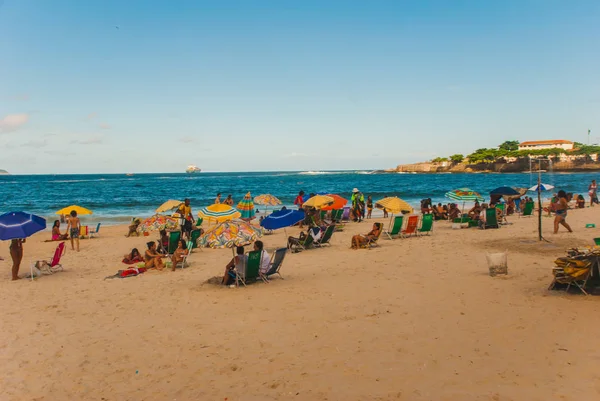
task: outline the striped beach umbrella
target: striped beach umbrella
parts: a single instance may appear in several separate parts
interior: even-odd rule
[[[239,203],[238,202],[237,208],[241,215],[241,219],[247,221],[251,220],[255,217],[255,213],[254,204],[252,200],[250,192],[249,191]]]
[[[200,246],[214,248],[232,248],[238,246],[243,246],[248,245],[256,240],[264,234],[261,228],[255,227],[247,222],[239,220],[232,220],[223,222],[208,230],[203,236],[199,238],[198,243]]]
[[[461,188],[446,193],[445,196],[453,200],[462,202],[475,201],[483,202],[484,199],[479,193],[468,188]]]
[[[199,210],[198,216],[209,222],[214,222],[219,223],[230,220],[239,218],[241,217],[241,213],[235,209],[228,205],[224,204],[214,204],[203,208]]]
[[[530,188],[529,187],[529,191],[537,192],[546,191],[554,189],[554,186],[547,184],[541,183],[538,185],[536,185]]]

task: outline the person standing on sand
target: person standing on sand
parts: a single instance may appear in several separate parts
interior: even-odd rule
[[[554,209],[555,214],[554,229],[554,234],[558,234],[559,225],[563,225],[571,233],[573,232],[566,220],[568,205],[567,197],[565,191],[561,190],[558,193],[558,200],[555,204]]]
[[[27,240],[24,239],[12,239],[9,248],[10,254],[13,262],[12,271],[12,281],[21,279],[18,275],[19,270],[20,266],[23,256],[23,248],[22,244]]]
[[[594,204],[598,204],[597,191],[597,187],[596,180],[592,180],[592,181],[588,188],[590,199],[590,207],[594,207]]]
[[[367,212],[366,218],[370,220],[372,216],[373,206],[372,196],[370,194],[367,198],[366,204]]]
[[[304,191],[301,190],[296,198],[295,197],[294,203],[298,208],[298,210],[302,210],[303,202]],[[299,223],[299,228],[302,229],[303,227],[303,221],[302,219]]]
[[[183,223],[181,227],[182,235],[185,235],[189,239],[191,235],[192,228],[193,216],[190,204],[190,198],[184,199],[184,203],[180,205],[177,211],[183,220]]]
[[[75,251],[80,252],[79,240],[81,225],[80,220],[77,216],[77,212],[73,209],[70,213],[70,218],[68,219],[67,232],[70,233],[70,239],[72,250],[75,250],[74,243],[75,241],[77,246]]]
[[[364,208],[365,202],[364,195],[355,187],[352,192],[351,200],[354,216],[354,221],[361,222],[363,218]]]

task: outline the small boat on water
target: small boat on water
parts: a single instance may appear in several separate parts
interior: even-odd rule
[[[134,176],[134,174],[132,173],[128,173],[124,175],[128,176]]]
[[[201,172],[201,169],[194,165],[189,165],[186,170],[186,173],[190,174],[197,173]]]

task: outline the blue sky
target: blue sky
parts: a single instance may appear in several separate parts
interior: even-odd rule
[[[210,171],[358,169],[378,169],[496,145],[505,140],[568,139],[585,142],[587,129],[592,129],[592,141],[600,142],[600,23],[600,2],[596,1],[289,1],[66,1],[0,0],[0,167],[14,173],[181,172],[191,163]]]

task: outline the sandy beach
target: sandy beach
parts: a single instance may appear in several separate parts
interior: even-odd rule
[[[119,260],[133,247],[143,249],[148,237],[125,238],[125,226],[103,227],[98,238],[82,240],[80,254],[69,249],[63,259],[65,271],[36,279],[11,282],[8,242],[0,254],[6,260],[0,263],[1,333],[0,352],[1,400],[496,400],[600,400],[600,354],[595,343],[600,324],[594,317],[598,309],[598,298],[547,291],[554,259],[571,246],[592,244],[593,237],[600,237],[600,208],[570,211],[568,219],[576,233],[552,235],[552,219],[544,218],[544,233],[551,243],[537,241],[537,218],[508,217],[512,224],[496,230],[452,230],[448,222],[438,222],[430,237],[389,240],[382,238],[378,249],[353,251],[349,249],[351,235],[369,231],[372,221],[347,224],[345,231],[334,234],[331,247],[287,255],[281,271],[284,278],[236,289],[207,284],[209,278],[222,275],[224,266],[231,259],[231,250],[195,249],[187,269],[152,271],[133,278],[103,280],[125,266]],[[38,233],[27,240],[21,275],[27,274],[30,260],[50,257],[57,243],[43,243],[50,233]],[[486,252],[509,250],[509,276],[489,277],[487,269]],[[262,237],[269,251],[285,245],[284,232]],[[584,229],[585,223],[595,223],[599,229]]]

